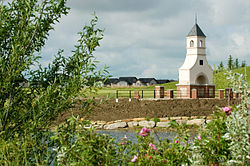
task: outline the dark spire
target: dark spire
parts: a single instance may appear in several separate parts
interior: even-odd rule
[[[205,35],[200,28],[196,22],[195,24],[192,28],[190,32],[189,32],[187,36],[202,36],[207,37]]]
[[[197,23],[197,13],[195,13],[195,24],[192,28],[188,35],[186,36],[202,36],[207,37],[205,35],[200,28]]]

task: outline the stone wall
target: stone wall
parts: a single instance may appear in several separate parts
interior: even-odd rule
[[[114,130],[112,129],[130,128],[139,126],[143,127],[152,128],[158,127],[163,128],[168,126],[168,122],[169,124],[172,120],[176,120],[176,122],[180,124],[185,123],[188,125],[196,125],[200,126],[204,124],[204,123],[208,123],[212,118],[213,117],[203,116],[199,117],[195,116],[191,117],[179,117],[159,118],[160,121],[155,123],[155,121],[151,120],[146,120],[146,118],[139,118],[120,120],[112,121],[108,122],[104,121],[91,121],[91,124],[84,127],[89,128],[94,127],[95,129]]]

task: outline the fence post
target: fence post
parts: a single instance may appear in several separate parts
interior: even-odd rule
[[[117,103],[119,99],[117,98],[119,97],[118,94],[118,90],[116,90],[116,101]]]
[[[198,97],[198,93],[197,89],[192,89],[192,99],[197,99]]]
[[[155,89],[154,92],[154,99],[156,97],[155,93]]]
[[[239,97],[239,93],[235,92],[233,92],[233,97],[234,99],[238,99]]]
[[[139,91],[134,91],[134,97],[135,99],[139,99],[140,98]]]
[[[129,90],[129,102],[131,102],[131,90]]]
[[[230,88],[226,88],[225,90],[225,94],[226,98],[230,99],[228,100],[232,99],[233,95],[232,94],[232,89]]]
[[[218,95],[219,99],[224,99],[224,89],[218,89]]]
[[[141,96],[143,99],[143,89],[142,92]]]
[[[164,98],[164,86],[157,86],[155,87],[156,93],[156,98]]]
[[[173,90],[167,90],[167,91],[166,95],[167,93],[166,97],[169,99],[173,98],[174,97]]]

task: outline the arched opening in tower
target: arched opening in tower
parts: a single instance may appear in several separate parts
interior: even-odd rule
[[[198,84],[208,84],[208,80],[207,79],[204,75],[201,75],[197,77],[195,83]]]

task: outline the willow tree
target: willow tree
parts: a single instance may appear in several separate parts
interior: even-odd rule
[[[63,57],[63,51],[59,50],[53,62],[45,68],[40,67],[34,71],[31,70],[31,66],[38,63],[39,56],[37,56],[45,44],[46,39],[49,37],[49,33],[62,16],[67,14],[70,8],[66,6],[66,0],[14,0],[8,4],[2,3],[0,7],[0,126],[1,136],[7,138],[15,133],[22,133],[28,129],[35,129],[46,128],[57,114],[71,107],[78,96],[80,91],[84,93],[83,87],[95,87],[97,81],[102,80],[104,68],[102,71],[97,71],[95,61],[93,54],[103,36],[101,29],[95,28],[97,17],[95,16],[88,27],[87,24],[79,34],[79,38],[71,57],[67,58]],[[29,81],[29,87],[24,87],[20,86],[20,81],[23,77]]]

